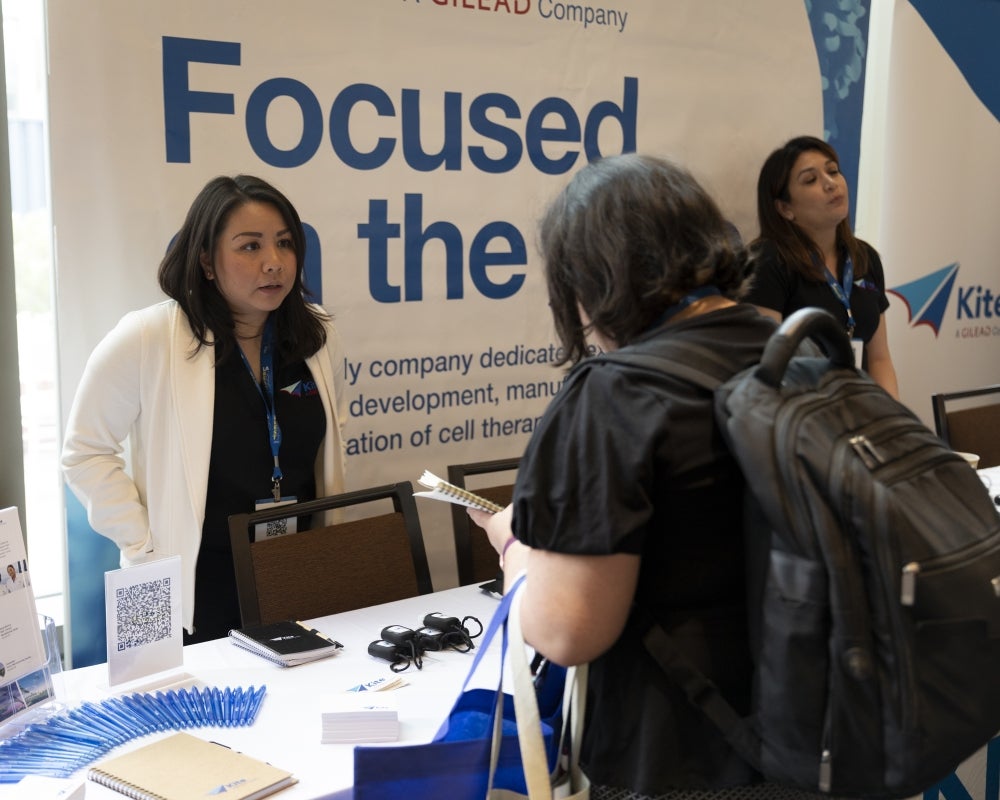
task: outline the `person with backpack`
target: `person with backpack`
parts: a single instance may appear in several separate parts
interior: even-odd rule
[[[569,375],[535,430],[520,463],[512,504],[497,514],[469,510],[497,550],[508,587],[523,570],[527,573],[520,614],[525,637],[545,658],[566,666],[590,662],[586,723],[581,758],[595,800],[639,800],[646,798],[806,798],[812,793],[765,783],[645,650],[642,608],[666,629],[742,714],[749,710],[752,668],[748,640],[742,533],[744,479],[716,429],[711,391],[683,378],[599,356],[650,353],[673,341],[698,349],[730,376],[757,362],[776,324],[739,300],[748,261],[713,200],[685,168],[659,158],[630,154],[605,158],[583,167],[552,203],[541,221],[540,239],[551,311]]]
[[[829,143],[812,136],[796,136],[771,153],[760,170],[757,186],[759,237],[750,245],[754,255],[753,278],[745,299],[779,322],[801,307],[821,307],[839,319],[851,338],[863,348],[859,365],[894,398],[899,399],[897,379],[889,348],[884,314],[888,307],[882,263],[876,250],[853,234],[849,219],[849,189],[839,166],[839,156]]]

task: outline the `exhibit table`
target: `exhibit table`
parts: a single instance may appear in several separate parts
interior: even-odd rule
[[[246,727],[203,727],[187,729],[194,735],[220,743],[292,772],[299,782],[275,795],[283,800],[319,800],[323,798],[350,798],[353,781],[353,744],[321,744],[321,714],[326,697],[381,678],[399,679],[406,684],[395,690],[400,722],[400,742],[426,742],[433,737],[456,699],[476,652],[441,651],[424,654],[422,670],[412,666],[400,673],[391,672],[389,662],[367,655],[368,644],[379,639],[382,629],[393,624],[418,629],[425,615],[437,612],[460,619],[472,615],[486,627],[498,605],[498,599],[471,585],[312,620],[313,626],[345,646],[333,657],[289,668],[278,666],[223,639],[184,647],[182,668],[122,687],[108,687],[106,663],[54,675],[58,703],[70,708],[84,701],[98,702],[123,692],[177,687],[190,682],[209,687],[267,687],[265,698],[254,724]],[[499,644],[490,648],[470,686],[495,686],[499,667]],[[120,800],[121,794],[87,780],[86,800]],[[117,755],[169,735],[170,731],[144,736],[115,748],[109,755]],[[0,800],[15,796],[17,786],[0,784]],[[468,622],[470,633],[476,633],[476,623]]]

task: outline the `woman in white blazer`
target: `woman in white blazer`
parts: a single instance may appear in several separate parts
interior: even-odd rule
[[[345,419],[344,356],[338,335],[324,309],[305,301],[302,276],[306,238],[297,211],[282,193],[258,177],[243,176],[214,178],[200,191],[160,265],[157,279],[170,300],[127,314],[97,346],[88,361],[71,410],[61,459],[67,483],[85,506],[93,529],[119,545],[123,567],[179,553],[182,565],[182,601],[185,644],[220,637],[240,623],[227,521],[229,514],[250,511],[275,498],[304,500],[344,491],[345,455],[342,428]]]

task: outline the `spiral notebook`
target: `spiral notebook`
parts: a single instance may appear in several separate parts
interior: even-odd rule
[[[437,477],[428,471],[425,471],[418,482],[432,491],[415,492],[414,496],[425,497],[470,507],[492,513],[496,513],[502,510],[501,506],[481,496],[443,480]]]
[[[299,621],[288,620],[271,623],[247,626],[229,631],[229,638],[233,644],[283,666],[293,666],[333,655],[344,647],[340,643]]]
[[[135,750],[97,764],[88,771],[88,779],[136,800],[200,800],[218,795],[230,800],[257,800],[275,793],[297,782],[291,773],[217,743],[179,732]]]

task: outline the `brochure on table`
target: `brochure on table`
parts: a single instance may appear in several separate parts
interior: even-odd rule
[[[105,592],[108,674],[109,685],[113,686],[181,666],[183,662],[183,643],[181,623],[181,576],[179,555],[105,572]]]
[[[0,724],[36,703],[51,696],[51,681],[48,675],[39,673],[47,662],[29,573],[25,545],[17,507],[0,510],[0,637]]]

